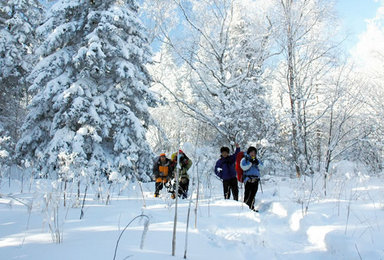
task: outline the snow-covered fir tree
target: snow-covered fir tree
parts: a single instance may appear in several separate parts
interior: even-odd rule
[[[268,6],[261,8],[252,1],[245,1],[234,5],[234,14],[233,23],[230,28],[229,50],[225,58],[227,81],[222,99],[226,100],[224,106],[226,112],[222,114],[226,129],[231,129],[237,136],[237,141],[241,143],[253,142],[258,141],[258,146],[262,141],[263,146],[275,143],[278,133],[278,128],[268,98],[271,94],[267,81],[268,76],[267,61],[271,57],[272,25],[266,17],[266,13]],[[228,115],[230,115],[230,120],[224,118]],[[259,17],[257,20],[254,16]]]
[[[32,69],[36,59],[33,53],[37,40],[35,36],[35,30],[41,20],[43,13],[43,9],[37,0],[12,0],[8,1],[0,1],[0,102],[0,121],[2,124],[2,137],[5,137],[4,133],[8,132],[11,143],[16,142],[19,136],[19,131],[25,116],[25,108],[28,101],[27,88],[28,88],[27,77]]]
[[[156,100],[148,88],[150,81],[145,65],[149,60],[150,53],[143,25],[138,18],[138,7],[133,0],[89,0],[61,0],[53,5],[44,24],[38,28],[38,32],[46,38],[37,52],[42,56],[31,76],[33,83],[30,90],[38,92],[32,101],[27,119],[23,127],[23,135],[17,146],[19,158],[31,160],[38,171],[44,176],[61,177],[61,166],[69,167],[67,163],[63,162],[63,158],[71,158],[72,170],[90,176],[102,176],[117,172],[128,178],[135,176],[144,180],[150,172],[152,153],[145,137],[146,130],[151,120],[148,110],[148,106],[155,106]]]
[[[4,129],[1,123],[0,124],[0,181],[9,166],[11,165],[14,146],[14,143],[8,132]]]

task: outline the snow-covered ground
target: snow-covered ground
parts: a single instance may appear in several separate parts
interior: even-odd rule
[[[230,200],[223,200],[221,183],[212,177],[212,185],[210,189],[203,187],[198,205],[196,228],[195,224],[195,199],[193,200],[190,218],[187,254],[187,259],[384,259],[384,181],[379,178],[344,172],[330,177],[328,184],[326,197],[321,189],[323,185],[321,176],[313,178],[313,192],[311,179],[302,180],[279,177],[264,177],[263,192],[259,189],[257,196],[258,213],[249,210],[243,203]],[[110,204],[106,205],[96,198],[96,191],[91,189],[87,197],[84,219],[80,220],[80,207],[59,207],[55,220],[42,202],[44,198],[38,192],[28,193],[28,186],[20,195],[20,183],[14,182],[11,186],[3,179],[0,191],[0,260],[14,259],[51,260],[87,259],[98,260],[113,259],[118,238],[124,228],[134,217],[143,214],[149,217],[148,230],[142,238],[146,218],[135,219],[120,238],[115,259],[182,259],[184,254],[187,217],[189,200],[179,200],[176,249],[176,257],[171,257],[173,224],[175,205],[167,192],[163,190],[159,198],[153,198],[154,183],[143,184],[145,205],[137,183],[132,183],[119,195],[115,190]],[[59,230],[62,234],[62,242],[58,244],[52,242],[50,226]],[[39,184],[33,183],[32,187],[41,186],[41,180]],[[240,192],[242,200],[243,188]]]

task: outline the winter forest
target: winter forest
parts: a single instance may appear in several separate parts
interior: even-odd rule
[[[336,7],[337,0],[28,0],[0,0],[0,259],[182,259],[208,259],[214,257],[227,259],[384,259],[384,141],[384,1],[375,1],[379,6],[375,18],[366,21],[366,30],[352,53],[346,46],[350,36],[345,31]],[[233,155],[237,145],[244,152],[251,146],[256,148],[261,178],[255,202],[259,212],[252,211],[243,203],[245,184],[239,181],[239,200],[224,199],[222,182],[213,169],[224,145]],[[169,158],[180,150],[193,162],[188,171],[189,187],[186,198],[173,198],[165,188],[155,197],[154,161],[164,152]],[[177,160],[173,174],[181,169]]]

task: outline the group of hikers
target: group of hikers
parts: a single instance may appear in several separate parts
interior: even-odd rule
[[[178,196],[183,198],[187,198],[188,189],[189,185],[189,176],[187,172],[192,165],[192,162],[181,149],[177,152],[172,154],[171,159],[167,158],[165,153],[161,153],[157,160],[154,161],[153,171],[155,179],[155,192],[154,196],[158,198],[160,190],[165,186],[171,194],[171,196],[174,200],[175,196],[175,169],[179,168],[178,175],[179,173],[179,179]]]
[[[232,193],[233,199],[237,201],[239,192],[238,185],[238,181],[244,183],[244,201],[251,210],[257,211],[254,206],[256,193],[257,193],[260,180],[259,162],[257,158],[257,149],[252,146],[248,148],[246,152],[241,152],[237,143],[235,153],[231,155],[229,147],[221,147],[220,151],[221,155],[219,160],[217,160],[214,171],[217,176],[222,180],[223,184],[224,198],[229,200]],[[175,177],[177,169],[179,178],[178,196],[182,198],[187,198],[189,183],[188,169],[192,166],[192,162],[181,149],[177,152],[172,154],[171,159],[167,158],[165,153],[161,153],[159,157],[154,161],[153,171],[155,179],[155,197],[159,197],[159,193],[165,186],[171,194],[172,199],[176,198],[175,183]]]

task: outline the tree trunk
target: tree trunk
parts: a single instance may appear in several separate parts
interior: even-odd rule
[[[196,202],[194,211],[195,217],[195,224],[194,226],[196,230],[197,227],[197,217],[198,205],[200,190],[199,192],[200,186],[200,178],[198,168],[198,166],[199,160],[196,165],[197,182],[197,187]]]
[[[63,206],[66,207],[66,196],[67,184],[67,180],[65,180],[64,185],[63,200]]]
[[[177,157],[176,174],[175,178],[176,182],[175,199],[175,208],[174,223],[173,230],[172,247],[172,256],[175,256],[176,244],[176,234],[177,222],[178,204],[178,199],[179,181],[179,152],[177,152]]]
[[[82,219],[84,215],[84,209],[85,201],[87,193],[88,185],[87,185],[85,189],[83,200],[81,210],[80,219]]]
[[[188,234],[189,226],[190,214],[192,202],[192,194],[194,193],[191,193],[190,198],[188,210],[187,217],[186,231],[185,238],[185,242],[184,259],[188,258],[187,257],[187,253],[188,241]]]
[[[292,135],[293,156],[293,160],[295,164],[296,173],[297,177],[301,177],[301,172],[299,160],[300,151],[298,141],[298,123],[299,123],[297,115],[297,96],[295,86],[294,60],[294,51],[292,35],[291,21],[290,13],[291,3],[290,1],[287,1],[286,11],[287,19],[287,45],[288,55],[287,59],[288,63],[287,80],[289,92],[291,111]]]

